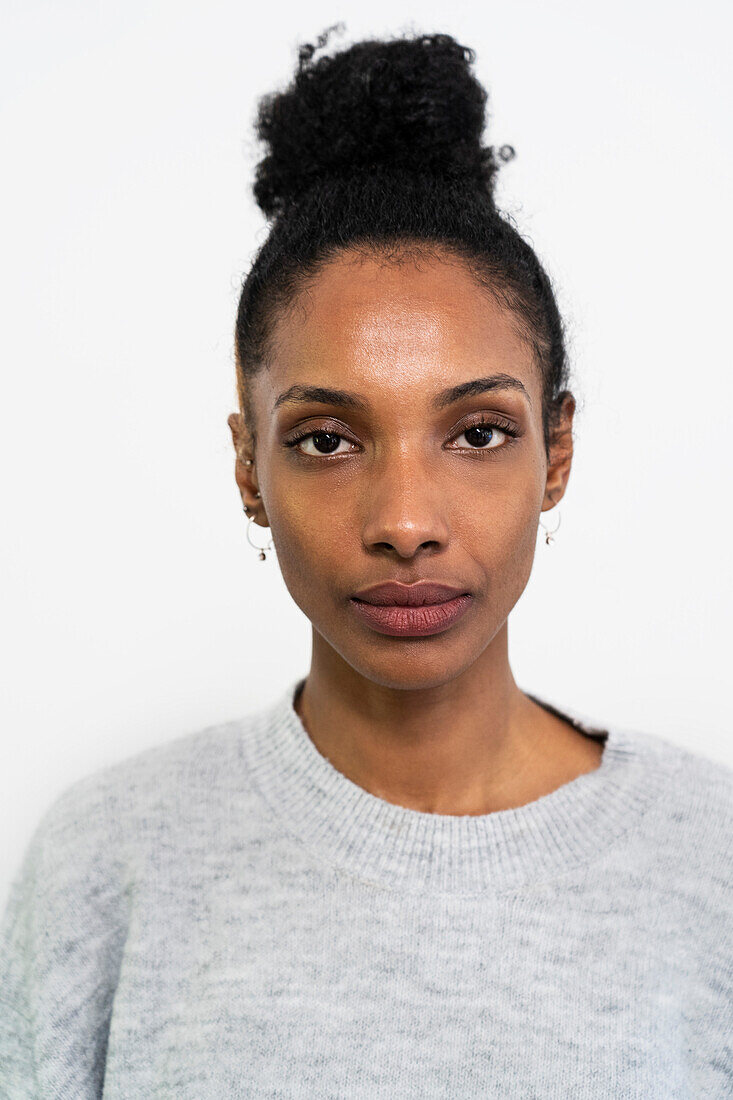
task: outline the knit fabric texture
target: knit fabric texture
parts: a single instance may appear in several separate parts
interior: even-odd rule
[[[733,1097],[733,770],[654,734],[612,726],[599,729],[579,712],[534,699],[605,742],[600,767],[521,807],[477,816],[424,813],[389,803],[353,783],[318,752],[292,705],[301,677],[273,703],[249,715],[176,738],[86,776],[65,789],[41,817],[11,886],[0,927],[0,1096],[5,1100],[220,1100],[254,1098],[585,1100],[673,1100]]]

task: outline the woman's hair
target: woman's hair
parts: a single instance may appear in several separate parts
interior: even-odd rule
[[[318,37],[317,45],[301,45],[296,73],[287,89],[267,95],[259,100],[255,129],[268,150],[257,166],[253,193],[258,204],[272,225],[243,283],[235,329],[238,397],[255,444],[257,434],[247,381],[271,362],[273,322],[325,265],[344,249],[392,263],[446,255],[464,262],[481,287],[512,312],[519,331],[532,348],[541,375],[544,441],[547,454],[568,380],[564,330],[550,280],[532,248],[494,204],[493,190],[499,163],[514,154],[510,146],[496,150],[482,145],[487,93],[470,70],[476,54],[446,34],[358,42],[343,51],[313,59],[337,25]]]

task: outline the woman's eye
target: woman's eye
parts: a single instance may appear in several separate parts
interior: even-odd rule
[[[478,423],[465,429],[453,439],[458,440],[463,436],[468,440],[467,449],[496,449],[503,444],[500,438],[497,445],[497,437],[507,437],[509,433],[496,425],[489,423]]]
[[[350,446],[349,442],[337,433],[324,430],[319,430],[300,437],[290,442],[290,446],[297,447],[305,454],[310,456],[329,455],[337,453],[349,453],[338,450],[339,442],[345,443]],[[313,449],[306,449],[305,444]]]

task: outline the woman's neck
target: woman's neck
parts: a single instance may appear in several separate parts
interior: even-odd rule
[[[381,685],[358,674],[321,641],[304,684],[293,705],[317,750],[341,773],[368,792],[391,803],[424,812],[456,815],[489,813],[523,805],[600,766],[603,746],[529,698],[515,683],[508,661],[497,659],[506,648],[497,637],[498,649],[454,680],[434,687],[402,689]]]

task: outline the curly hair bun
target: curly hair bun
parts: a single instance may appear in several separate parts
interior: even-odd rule
[[[298,69],[291,84],[283,91],[264,96],[259,101],[255,127],[257,135],[270,149],[257,166],[253,191],[259,207],[270,218],[325,178],[381,171],[435,175],[472,180],[491,197],[497,164],[492,148],[481,147],[487,94],[470,69],[476,54],[447,33],[389,40],[364,40],[338,53],[312,61],[317,48],[324,45],[335,25],[318,38],[318,46],[300,46]]]

